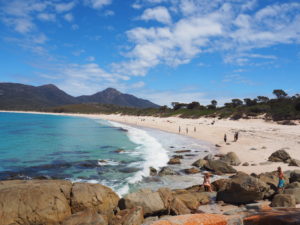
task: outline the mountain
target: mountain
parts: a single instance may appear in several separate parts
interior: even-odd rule
[[[141,99],[136,97],[132,95],[126,94],[121,93],[115,89],[109,88],[101,92],[99,92],[93,95],[87,96],[74,97],[66,93],[58,88],[52,84],[44,85],[35,87],[35,86],[21,84],[15,83],[0,83],[0,109],[15,110],[29,110],[40,109],[50,107],[74,104],[85,103],[95,103],[112,104],[120,106],[136,107],[139,108],[157,107],[159,106],[147,100]]]
[[[156,108],[160,106],[158,105],[157,105],[147,100],[141,99],[129,94],[124,94],[113,88],[108,88],[103,91],[99,92],[96,93],[96,94],[88,96],[80,96],[76,98],[82,103],[93,103],[112,104],[122,106],[130,107],[143,108]]]
[[[13,83],[0,83],[0,109],[33,109],[49,107],[68,104],[74,104],[79,102],[73,97],[69,95],[55,86],[51,84],[40,86],[35,87],[35,86]]]

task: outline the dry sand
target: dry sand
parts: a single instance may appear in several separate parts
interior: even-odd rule
[[[299,167],[291,167],[283,163],[271,163],[267,161],[268,157],[275,151],[280,149],[284,149],[294,158],[300,160],[300,125],[291,126],[281,125],[271,122],[266,122],[261,119],[254,119],[233,121],[226,119],[221,120],[208,118],[192,119],[184,119],[176,117],[163,118],[153,117],[145,117],[117,115],[89,114],[68,114],[63,113],[58,115],[67,115],[80,116],[92,118],[99,118],[124,123],[131,125],[153,128],[174,133],[179,133],[179,126],[181,130],[180,134],[189,136],[200,140],[209,142],[215,145],[219,145],[220,153],[235,152],[243,163],[248,162],[250,166],[238,166],[234,167],[239,171],[250,173],[259,173],[273,171],[280,165],[284,170],[300,169]],[[233,143],[233,135],[237,130],[239,133],[239,140]],[[223,140],[224,134],[227,134],[227,145]]]

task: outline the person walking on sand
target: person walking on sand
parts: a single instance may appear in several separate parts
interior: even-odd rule
[[[206,192],[212,192],[211,184],[210,179],[210,175],[207,171],[207,173],[205,173],[204,178],[203,185]]]
[[[180,125],[178,129],[179,133],[181,133],[181,129]]]
[[[224,140],[225,144],[227,141],[227,136],[228,135],[224,134]]]
[[[196,127],[194,127],[194,132],[196,132]]]
[[[284,175],[280,166],[279,168],[278,166],[277,171],[279,180],[277,188],[277,192],[280,193],[282,192],[285,184],[284,177]]]
[[[186,132],[188,135],[188,128],[186,128]]]
[[[234,142],[237,142],[238,141],[239,133],[237,131],[234,135]]]

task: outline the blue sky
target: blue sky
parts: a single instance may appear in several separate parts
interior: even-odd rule
[[[72,95],[91,94],[109,87],[114,87],[121,91],[152,100],[160,104],[168,104],[173,101],[189,102],[198,101],[203,104],[208,104],[212,99],[216,99],[221,103],[233,98],[255,97],[259,95],[271,96],[272,90],[280,88],[285,90],[291,95],[300,92],[300,5],[300,1],[252,0],[0,0],[0,82],[15,82],[36,85],[52,83]]]

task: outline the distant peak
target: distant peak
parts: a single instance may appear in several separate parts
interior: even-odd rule
[[[47,85],[42,85],[38,87],[49,88],[56,88],[57,90],[57,87],[55,85],[51,84],[45,84]]]
[[[117,90],[118,89],[112,88],[108,88],[104,90],[103,91],[103,92],[108,93],[120,94],[122,93]]]

